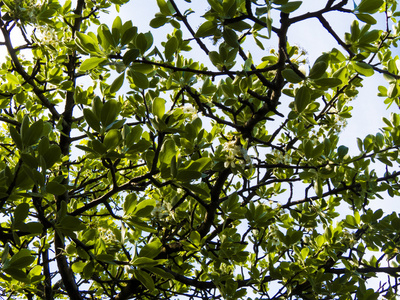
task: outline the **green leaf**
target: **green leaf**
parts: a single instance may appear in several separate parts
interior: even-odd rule
[[[96,255],[96,260],[98,260],[106,262],[111,262],[116,258],[112,255],[103,253],[101,254]]]
[[[343,145],[341,145],[338,149],[338,154],[339,158],[342,158],[348,153],[349,149],[349,148]]]
[[[107,25],[103,24],[101,25],[100,26],[98,32],[101,39],[102,44],[105,49],[108,49],[110,45],[114,47],[116,47],[118,43],[117,42],[114,38],[113,35],[109,29]]]
[[[323,87],[330,88],[338,86],[342,84],[342,81],[338,78],[323,78],[315,80],[314,79],[314,83],[319,86]]]
[[[369,64],[362,62],[361,62],[355,61],[357,62],[352,62],[352,64],[356,72],[360,74],[368,77],[373,75],[374,73],[374,69]]]
[[[122,73],[121,75],[116,78],[113,82],[110,87],[110,93],[112,94],[118,91],[122,86],[124,82],[125,77],[125,73]]]
[[[357,18],[361,21],[371,25],[373,25],[377,23],[376,19],[369,14],[359,13],[357,13],[355,14]]]
[[[195,35],[195,36],[199,38],[204,37],[215,35],[215,34],[217,31],[217,26],[214,22],[210,21],[206,21],[199,27]]]
[[[44,154],[43,156],[46,164],[46,168],[49,169],[57,162],[60,160],[61,154],[61,150],[59,146],[55,144],[54,144],[49,147],[49,148]]]
[[[218,65],[223,63],[223,61],[219,53],[215,51],[210,51],[208,54],[209,57],[211,62],[214,64],[212,65],[218,66]]]
[[[129,221],[128,225],[129,225],[133,228],[138,229],[136,230],[141,230],[152,233],[157,233],[157,230],[151,226],[150,226],[145,222],[144,222],[138,218],[134,217],[130,218]]]
[[[27,203],[20,203],[16,208],[14,212],[14,224],[17,224],[24,221],[28,216],[29,210],[29,204]]]
[[[86,263],[82,261],[77,261],[72,264],[71,268],[74,273],[81,273],[86,265]]]
[[[282,76],[289,82],[294,83],[298,83],[304,80],[301,76],[291,69],[286,69],[282,71]]]
[[[153,115],[157,116],[161,120],[165,113],[165,103],[166,101],[164,99],[157,97],[153,100],[152,109],[152,111]]]
[[[121,134],[120,134],[119,130],[115,129],[110,129],[112,130],[108,131],[104,139],[103,143],[108,150],[113,149],[118,146],[119,142],[121,138]]]
[[[223,33],[223,37],[226,43],[230,46],[234,48],[238,47],[239,46],[238,37],[235,31],[229,28],[225,27]]]
[[[126,22],[123,27],[125,28],[128,24],[129,27],[124,30],[121,40],[121,46],[125,46],[135,38],[137,34],[137,27],[131,25],[133,24],[129,21],[130,22]],[[128,51],[133,50],[135,49],[131,49],[127,51],[130,52]]]
[[[100,132],[101,128],[100,123],[100,121],[96,115],[90,109],[84,108],[83,110],[83,114],[86,121],[89,126],[95,130],[95,131]]]
[[[164,0],[157,0],[157,4],[159,8],[161,13],[166,16],[170,16],[172,15],[174,11],[170,9],[170,7],[166,1]]]
[[[8,82],[12,84],[19,84],[19,80],[18,79],[15,75],[11,73],[7,73],[6,77]]]
[[[345,221],[346,227],[353,229],[357,229],[358,227],[357,222],[354,216],[350,215],[347,215]]]
[[[37,169],[38,165],[38,160],[34,157],[31,155],[25,153],[21,153],[21,158],[24,163],[25,164],[31,168],[33,169]]]
[[[112,33],[113,37],[116,42],[116,44],[118,44],[121,36],[122,25],[122,21],[120,17],[118,15],[114,20],[113,24],[112,25]]]
[[[155,200],[153,199],[147,199],[142,201],[137,204],[133,213],[134,216],[139,217],[147,217],[153,210],[156,204]]]
[[[314,180],[314,188],[316,195],[320,198],[322,198],[323,194],[323,190],[322,179],[319,177],[318,176],[316,180]]]
[[[151,20],[149,25],[153,28],[158,28],[163,26],[170,20],[167,17],[163,16],[157,16]]]
[[[130,49],[124,54],[123,59],[123,63],[127,66],[129,65],[136,60],[136,59],[140,54],[140,53],[139,49]]]
[[[111,99],[104,103],[101,113],[101,122],[105,128],[106,127],[107,127],[115,121],[118,116],[120,112],[120,103],[115,100]]]
[[[390,98],[394,98],[399,96],[399,91],[398,87],[396,83],[391,83],[389,86],[389,88],[387,92],[387,96]]]
[[[18,149],[22,150],[23,147],[21,135],[18,132],[15,127],[11,126],[10,125],[9,130],[11,137],[16,145]]]
[[[179,170],[175,179],[179,181],[186,182],[193,180],[198,179],[201,177],[201,172],[191,170],[187,170],[183,169],[184,170]]]
[[[224,11],[221,1],[215,0],[207,0],[207,1],[211,7],[214,11],[220,14],[223,14],[224,12]]]
[[[303,1],[292,1],[283,5],[279,8],[278,9],[283,12],[288,14],[295,11],[296,10],[301,6],[302,2]]]
[[[100,52],[98,48],[98,41],[93,39],[91,36],[85,34],[80,32],[76,32],[76,42],[79,47],[85,52],[87,52],[97,54],[97,52]]]
[[[50,181],[46,186],[46,191],[54,195],[61,195],[65,193],[66,191],[66,187],[63,185],[55,181]]]
[[[5,262],[2,269],[5,270],[12,268],[21,269],[26,267],[33,263],[34,260],[35,262],[35,257],[31,255],[31,251],[27,249],[21,249],[18,253],[14,254],[10,260],[6,263]]]
[[[363,13],[369,13],[371,14],[376,13],[383,4],[385,2],[382,0],[362,0],[361,2],[356,8],[357,11]]]
[[[148,43],[145,34],[141,33],[139,33],[136,38],[135,43],[136,43],[136,47],[139,49],[141,54],[143,55],[148,48]]]
[[[147,257],[137,257],[132,260],[131,264],[138,267],[155,266],[160,264],[160,262],[151,258]]]
[[[178,46],[178,42],[176,38],[176,37],[172,36],[165,44],[165,56],[167,60],[171,60],[169,59],[174,55],[177,50]]]
[[[91,70],[95,68],[107,59],[100,57],[92,57],[90,58],[85,60],[81,65],[79,69],[81,72],[85,72]]]
[[[175,156],[176,152],[176,147],[175,142],[171,139],[166,139],[163,144],[160,151],[160,161],[166,164],[168,164],[170,163],[172,158]]]
[[[42,135],[43,131],[43,121],[44,120],[40,119],[27,128],[25,127],[23,131],[21,131],[21,135],[23,144],[27,147],[28,147],[36,143]],[[28,118],[24,118],[25,121]]]
[[[316,62],[311,69],[308,77],[311,79],[317,79],[323,76],[328,66],[326,62],[322,61],[318,61],[320,62]]]
[[[212,163],[212,159],[208,157],[203,157],[199,159],[191,162],[186,168],[186,170],[197,171],[201,172],[208,167]]]
[[[37,222],[29,222],[25,224],[26,226],[26,231],[31,232],[29,233],[39,234],[43,232],[43,225],[41,223]]]
[[[84,267],[82,273],[83,271],[82,275],[84,279],[90,279],[92,277],[94,270],[94,265],[93,261],[91,261],[87,263]]]
[[[67,215],[68,216],[63,217],[60,222],[59,224],[61,228],[70,230],[77,231],[82,229],[82,222],[77,218],[76,217]]]
[[[295,97],[295,104],[296,110],[300,113],[305,109],[310,102],[311,96],[310,89],[306,86],[301,86],[297,91]]]
[[[144,74],[139,72],[131,71],[129,75],[130,75],[135,85],[139,88],[143,89],[147,89],[149,86],[149,82],[147,76]]]
[[[6,268],[8,269],[4,269],[4,272],[11,276],[12,278],[17,280],[20,281],[25,282],[29,282],[29,278],[28,280],[27,275],[25,272],[18,268]]]
[[[134,275],[136,279],[140,281],[149,291],[153,291],[155,287],[154,285],[154,281],[153,280],[149,274],[143,271],[136,269],[134,271]]]
[[[149,243],[142,247],[142,248],[140,251],[139,256],[143,257],[154,258],[160,253],[162,248],[162,244],[159,238],[157,237],[156,237]]]
[[[145,269],[161,277],[161,278],[168,279],[173,279],[174,277],[173,275],[165,271],[164,270],[157,267],[152,267],[146,266]]]
[[[97,96],[93,98],[92,105],[92,110],[93,112],[97,117],[100,121],[101,116],[101,112],[103,108],[103,102],[99,99],[101,98]]]

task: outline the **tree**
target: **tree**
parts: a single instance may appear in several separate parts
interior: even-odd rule
[[[351,103],[363,87],[363,79],[369,76],[384,77],[388,83],[379,87],[379,95],[387,105],[399,105],[400,59],[391,52],[397,47],[399,25],[397,3],[393,0],[362,0],[352,4],[345,0],[328,0],[312,12],[298,13],[303,1],[273,0],[203,0],[208,7],[202,18],[185,3],[174,0],[157,0],[159,11],[150,23],[154,32],[141,33],[131,20],[123,20],[117,15],[110,26],[103,24],[102,13],[114,6],[118,11],[128,0],[96,1],[2,0],[1,5],[1,48],[9,54],[1,66],[0,77],[1,140],[0,205],[1,292],[3,297],[34,299],[239,299],[248,297],[267,299],[394,299],[399,295],[400,221],[398,214],[370,208],[374,201],[394,201],[399,194],[400,115],[394,112],[379,132],[357,139],[359,150],[340,145],[338,136],[351,116]],[[288,30],[311,18],[316,19],[338,45],[308,65],[304,51],[290,42]],[[354,16],[348,32],[342,37],[325,16],[333,13]],[[153,44],[153,34],[157,29],[169,33],[162,44]],[[209,58],[201,62],[188,57],[200,52]],[[201,20],[197,28],[194,20]]]

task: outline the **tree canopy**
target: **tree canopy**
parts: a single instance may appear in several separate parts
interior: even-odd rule
[[[197,12],[189,1],[168,0],[146,1],[146,5],[158,7],[159,11],[149,23],[153,30],[142,33],[134,20],[123,20],[117,13],[110,24],[105,24],[104,13],[110,9],[123,10],[130,0],[1,0],[0,5],[0,50],[6,54],[0,67],[0,256],[0,296],[10,299],[307,299],[394,299],[399,296],[400,252],[400,220],[398,212],[376,209],[377,203],[396,203],[399,193],[400,114],[395,113],[383,120],[381,129],[366,136],[356,137],[358,150],[341,144],[339,135],[352,115],[351,101],[363,101],[357,98],[366,77],[373,76],[387,80],[369,96],[392,108],[400,105],[400,59],[395,53],[399,30],[397,0],[325,0],[309,13],[301,10],[304,1],[274,0],[202,0],[203,10]],[[308,45],[303,49],[291,42],[288,32],[312,18],[338,46],[310,60],[306,54]],[[350,21],[345,34],[339,32],[329,18],[333,14],[338,21],[345,14]],[[162,41],[154,38],[155,32],[166,38]],[[322,42],[315,36],[315,44]]]

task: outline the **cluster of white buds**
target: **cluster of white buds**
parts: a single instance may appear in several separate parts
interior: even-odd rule
[[[239,144],[238,144],[236,140],[232,140],[223,144],[223,152],[224,150],[227,154],[225,158],[225,162],[224,164],[225,168],[235,168],[237,161],[243,168],[247,163],[248,165],[251,161],[246,149],[245,149]]]

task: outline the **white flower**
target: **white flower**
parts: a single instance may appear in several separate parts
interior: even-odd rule
[[[235,157],[235,155],[239,155],[241,152],[241,147],[238,145],[237,145],[235,140],[231,140],[233,141],[226,142],[223,147],[223,150],[229,152],[231,152]]]
[[[251,161],[246,149],[245,149],[240,145],[237,144],[236,140],[232,140],[223,144],[223,151],[227,152],[226,159],[225,157],[226,160],[224,164],[225,168],[229,167],[234,168],[237,159],[239,163],[243,168],[247,163],[248,165]]]
[[[228,154],[226,157],[226,162],[225,160],[224,167],[226,168],[230,168],[228,167],[234,168],[235,166],[235,158],[232,154]]]
[[[188,116],[188,117],[191,121],[197,118],[198,118],[197,111],[191,104],[187,104],[180,109],[182,109],[184,114]]]
[[[291,164],[292,160],[291,155],[288,153],[287,152],[283,153],[282,151],[276,150],[275,150],[273,154],[275,157],[275,162],[278,164]]]
[[[303,73],[304,76],[307,76],[307,72],[306,65],[302,65],[300,66],[299,66],[298,70],[302,73]]]
[[[163,205],[160,204],[155,207],[154,208],[151,213],[155,218],[159,219],[159,220],[164,218],[168,216],[169,216],[169,214],[167,210]]]

